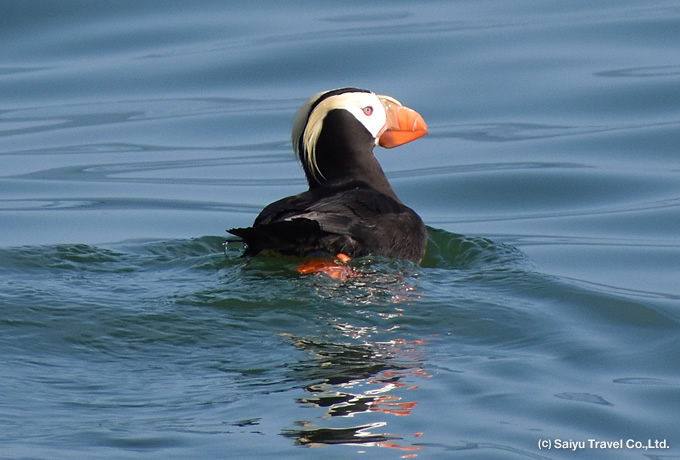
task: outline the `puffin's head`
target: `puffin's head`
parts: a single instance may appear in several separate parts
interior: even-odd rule
[[[295,115],[292,134],[293,148],[306,173],[310,186],[317,185],[338,175],[362,175],[364,169],[374,169],[373,163],[380,169],[372,153],[373,147],[377,145],[388,148],[396,147],[419,138],[427,134],[427,127],[422,117],[415,111],[403,105],[394,98],[355,88],[341,88],[318,93],[302,105]]]

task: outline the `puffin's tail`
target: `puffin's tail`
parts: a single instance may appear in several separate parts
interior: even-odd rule
[[[271,250],[286,254],[304,254],[318,250],[318,240],[324,234],[317,221],[301,218],[288,221],[282,221],[259,225],[253,227],[235,228],[229,229],[228,232],[241,238],[246,246],[244,256],[253,256],[264,250]]]

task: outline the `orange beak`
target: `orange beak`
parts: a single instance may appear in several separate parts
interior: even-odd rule
[[[387,148],[392,148],[415,140],[427,134],[428,131],[427,126],[422,116],[412,109],[404,106],[396,100],[388,96],[378,96],[384,106],[387,117],[387,122],[383,132],[379,137],[378,145]]]

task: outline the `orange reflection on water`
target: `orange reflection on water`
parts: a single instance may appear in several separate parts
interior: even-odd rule
[[[406,381],[415,378],[432,378],[419,364],[422,354],[414,350],[423,345],[424,341],[398,339],[385,342],[372,342],[365,340],[363,344],[348,344],[326,343],[305,339],[296,339],[295,346],[310,353],[313,359],[301,362],[300,371],[316,382],[304,387],[310,396],[297,400],[303,404],[325,409],[325,413],[320,418],[340,417],[351,418],[371,413],[402,417],[411,415],[418,405],[418,401],[411,398],[404,400],[404,390],[411,396],[419,387]],[[297,444],[312,447],[335,445],[352,445],[388,448],[406,452],[401,458],[415,458],[424,446],[412,445],[402,445],[403,436],[389,433],[374,433],[376,429],[388,425],[387,421],[356,425],[343,428],[321,428],[310,422],[298,422],[300,429],[284,430],[284,435],[295,439]],[[423,437],[423,431],[410,434],[415,438]]]

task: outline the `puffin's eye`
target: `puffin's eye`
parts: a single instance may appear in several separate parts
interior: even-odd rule
[[[362,109],[363,113],[368,116],[372,115],[373,111],[373,107],[371,106],[367,106],[363,108]]]

